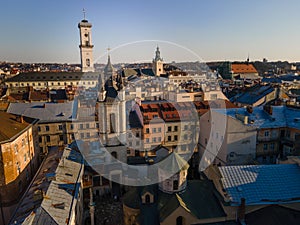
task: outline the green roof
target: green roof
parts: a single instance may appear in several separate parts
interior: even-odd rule
[[[123,196],[123,203],[127,206],[134,209],[139,209],[140,207],[140,195],[138,189],[135,187],[133,188]]]
[[[167,171],[171,173],[176,173],[180,171],[181,170],[187,170],[189,167],[189,165],[187,161],[178,154],[174,152],[173,152],[166,157],[158,164],[159,168],[165,171]]]
[[[160,221],[164,221],[172,212],[180,206],[184,208],[197,218],[200,219],[218,218],[223,217],[227,217],[215,193],[215,188],[212,182],[208,180],[194,180],[192,181],[188,181],[187,187],[185,191],[181,193],[175,194],[169,194],[163,193],[159,194],[158,206],[160,213]]]

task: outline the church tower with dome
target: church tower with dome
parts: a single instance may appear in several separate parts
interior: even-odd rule
[[[104,69],[104,75],[99,77],[99,82],[98,99],[97,103],[98,107],[100,138],[102,145],[107,147],[112,146],[116,146],[125,145],[126,139],[126,110],[125,89],[123,88],[123,84],[122,77],[116,74],[114,67],[112,66],[111,59],[110,55],[108,55],[108,60],[106,65]]]

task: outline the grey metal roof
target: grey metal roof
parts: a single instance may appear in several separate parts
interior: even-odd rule
[[[54,81],[58,81],[62,82],[72,80],[97,80],[99,76],[99,73],[95,72],[30,72],[28,73],[22,73],[6,80],[6,82],[39,82]]]
[[[231,99],[232,101],[246,104],[250,104],[250,105],[255,103],[267,95],[275,90],[272,86],[258,86],[256,87],[255,87],[251,90],[248,91],[244,93],[238,94],[240,95],[235,96]]]
[[[246,205],[273,204],[278,204],[296,202],[300,202],[300,166],[295,164],[280,165],[258,165],[236,166],[230,166],[218,167],[222,176],[221,181],[227,193],[229,194],[232,205],[239,205],[242,197],[246,199]]]
[[[65,103],[11,103],[8,108],[7,112],[18,115],[21,115],[33,118],[35,118],[39,119],[41,123],[46,122],[55,122],[71,120],[73,115],[77,108],[76,104],[72,104],[76,102],[69,102]]]
[[[35,213],[31,213],[25,220],[25,224],[69,224],[71,221],[70,215],[70,211],[75,210],[74,206],[76,205],[81,184],[81,180],[83,172],[83,162],[81,154],[70,149],[65,149],[59,164],[55,172],[55,179],[51,181],[50,185],[42,202],[40,207],[37,209]]]
[[[291,108],[284,106],[272,106],[272,115],[268,114],[262,107],[253,107],[253,112],[249,114],[245,108],[240,108],[218,109],[210,109],[218,113],[224,114],[235,119],[237,114],[245,116],[248,116],[249,122],[253,122],[247,126],[253,126],[259,128],[277,128],[286,127],[298,129],[300,130],[300,109]]]

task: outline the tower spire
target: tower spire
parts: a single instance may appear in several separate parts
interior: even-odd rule
[[[83,15],[85,21],[86,19],[86,12],[84,8],[83,9]]]

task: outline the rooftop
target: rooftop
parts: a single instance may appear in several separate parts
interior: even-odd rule
[[[49,163],[54,160],[57,162],[52,164],[52,169],[56,167],[55,172],[44,169],[45,170],[39,171],[43,173],[47,170],[48,173],[44,174],[41,185],[48,185],[45,195],[41,194],[40,200],[43,199],[38,206],[35,202],[36,192],[44,186],[39,186],[39,182],[34,182],[35,186],[35,192],[32,186],[26,196],[26,197],[30,198],[30,192],[31,194],[32,200],[27,199],[16,212],[19,217],[16,217],[13,221],[20,222],[18,224],[24,220],[24,224],[68,224],[70,213],[77,200],[80,187],[81,177],[83,170],[83,162],[81,154],[70,149],[66,148],[63,152],[60,162],[58,163],[57,158],[52,158]],[[27,204],[27,207],[21,207]],[[46,182],[42,182],[47,178]],[[24,213],[20,213],[22,209]]]
[[[12,113],[18,115],[22,115],[34,118],[36,118],[40,119],[40,122],[48,122],[65,121],[70,120],[77,117],[72,114],[76,113],[76,109],[75,102],[59,103],[43,103],[37,102],[35,103],[11,103],[9,107],[8,108],[7,112]]]
[[[218,167],[222,177],[221,180],[222,184],[225,190],[228,194],[232,205],[239,205],[242,197],[246,199],[246,205],[275,204],[289,203],[296,202],[300,202],[300,169],[299,165],[293,164],[283,164],[279,165],[258,165],[236,166],[230,166]]]
[[[22,73],[6,80],[5,82],[36,82],[41,81],[39,82],[54,81],[60,81],[60,82],[72,80],[76,81],[83,80],[97,80],[99,76],[99,73],[93,72],[31,72],[29,73]]]
[[[264,86],[256,85],[250,89],[231,98],[232,103],[233,102],[237,102],[251,105],[255,103],[266,96],[267,95],[276,90],[271,86]]]
[[[272,106],[272,114],[270,114],[263,109],[263,107],[253,107],[253,112],[249,113],[246,108],[225,109],[212,109],[215,111],[233,118],[236,118],[236,115],[248,116],[248,120],[249,122],[247,126],[253,126],[259,128],[282,128],[286,127],[298,129],[300,130],[300,110],[298,109],[291,108],[284,106]]]
[[[257,71],[253,65],[248,63],[236,63],[231,65],[231,68],[234,74],[253,73],[257,73]]]
[[[8,140],[12,139],[17,135],[24,131],[28,128],[33,124],[37,123],[38,120],[27,117],[23,117],[23,121],[22,122],[21,117],[8,113],[0,111],[0,125],[1,123],[0,130],[0,142],[8,141]]]

